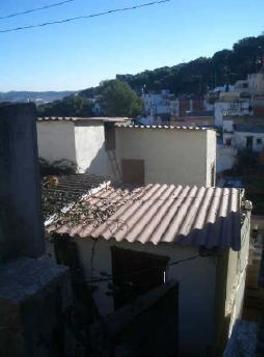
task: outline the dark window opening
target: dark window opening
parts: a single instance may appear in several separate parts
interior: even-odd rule
[[[246,138],[246,146],[247,150],[252,151],[253,149],[253,136],[249,136],[247,137]]]
[[[113,123],[106,123],[104,124],[105,138],[105,149],[106,151],[115,150],[116,146],[115,135],[115,128]]]
[[[260,138],[259,137],[256,141],[257,144],[260,145],[262,144],[262,139]]]
[[[116,310],[126,304],[133,302],[137,297],[144,294],[158,286],[162,285],[165,281],[166,268],[169,258],[167,257],[141,252],[133,251],[115,247],[111,247],[112,259],[112,270],[114,290],[114,306]]]
[[[122,178],[124,183],[142,185],[144,185],[145,181],[145,173],[144,160],[123,159],[121,163],[122,169]]]
[[[231,146],[232,142],[232,140],[233,139],[229,138],[225,140],[225,144],[228,146]]]
[[[211,186],[215,186],[215,164],[212,164],[211,169]]]

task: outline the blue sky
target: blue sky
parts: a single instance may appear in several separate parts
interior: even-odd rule
[[[215,52],[224,48],[232,48],[233,43],[246,36],[256,36],[264,31],[264,0],[173,0],[162,5],[65,24],[11,33],[0,34],[0,91],[17,90],[49,90],[80,89],[99,84],[101,80],[114,78],[116,74],[132,73],[187,61],[200,56],[210,56]],[[152,0],[76,0],[63,6],[36,13],[7,20],[0,20],[0,30],[20,26],[93,13],[115,8],[148,2]],[[60,0],[1,0],[0,9],[0,16],[15,12],[53,3]]]

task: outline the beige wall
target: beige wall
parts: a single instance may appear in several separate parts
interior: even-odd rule
[[[65,122],[57,121],[37,121],[38,147],[39,153],[39,157],[43,158],[49,162],[53,162],[59,160],[65,159],[76,163],[75,135],[74,134],[74,123],[69,121]]]
[[[145,167],[145,183],[161,183],[206,186],[211,186],[211,168],[215,161],[215,132],[211,130],[203,131],[157,129],[116,128],[116,156],[121,168],[121,159],[143,159]],[[116,178],[116,164],[105,150],[105,139],[104,126],[102,122],[86,121],[73,122],[69,121],[37,121],[38,136],[39,156],[50,162],[66,159],[76,163],[79,173],[89,173]]]
[[[94,174],[102,176],[113,176],[112,166],[108,154],[105,150],[105,141],[104,126],[103,122],[95,121],[63,121],[37,121],[39,157],[43,158],[51,163],[57,160],[65,159],[71,161],[76,164],[78,172],[83,173],[89,172],[90,174]]]
[[[215,159],[216,141],[215,131],[211,130],[192,130],[133,128],[116,128],[117,155],[120,161],[123,159],[143,159],[145,163],[145,183],[153,183],[157,182],[161,183],[206,186],[210,186],[210,172],[209,167]]]
[[[211,257],[199,257],[197,259],[168,267],[167,276],[168,280],[173,279],[179,282],[179,340],[180,356],[186,355],[197,356],[205,356],[207,347],[212,344],[214,332],[215,284],[216,269],[215,258]],[[111,251],[111,246],[117,246],[121,248],[137,250],[169,257],[169,263],[177,260],[196,255],[197,249],[190,247],[184,247],[166,244],[156,246],[152,244],[144,244],[123,242],[119,243],[114,240],[108,241],[101,239],[96,240],[88,239],[76,239],[80,258],[87,280],[105,277],[104,273],[112,274]],[[111,281],[105,281],[95,284],[97,287],[93,295],[100,313],[104,316],[114,311],[113,301],[113,297],[109,295],[110,290],[108,286]]]

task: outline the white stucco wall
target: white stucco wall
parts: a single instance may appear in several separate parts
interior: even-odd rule
[[[83,120],[72,122],[74,121],[57,121],[37,121],[38,142],[39,154],[40,157],[45,159],[51,163],[57,160],[66,159],[76,164],[79,173],[84,173],[88,172],[95,175],[114,177],[111,163],[108,154],[105,150],[105,142],[104,123],[99,121],[91,121]]]
[[[104,126],[103,122],[89,121],[79,121],[75,123],[74,131],[75,135],[76,155],[76,160],[78,167],[80,173],[88,173],[103,176],[108,176],[112,177],[113,173],[111,167],[109,157],[105,149],[105,139]]]
[[[247,145],[246,146],[247,139],[245,139],[249,136],[252,136],[253,138],[253,151],[260,152],[263,150],[264,146],[264,133],[259,133],[245,132],[241,132],[235,131],[234,136],[234,145],[239,149],[246,149]],[[262,141],[262,143],[261,144],[257,144],[257,139],[261,139]]]
[[[206,158],[207,162],[206,171],[206,187],[215,186],[216,178],[216,132],[212,130],[207,130],[207,153]],[[214,182],[212,182],[212,178],[214,175]],[[212,171],[212,169],[214,174],[213,176]]]
[[[227,132],[233,132],[234,130],[234,121],[231,119],[224,119],[223,122],[223,130]]]
[[[216,266],[214,257],[199,257],[197,259],[177,265],[169,266],[167,273],[167,278],[177,280],[179,284],[179,355],[205,356],[207,347],[213,344],[214,329],[215,289]],[[131,249],[166,256],[170,258],[169,263],[181,259],[192,256],[197,254],[197,250],[191,247],[172,246],[167,244],[156,246],[149,244],[130,243],[126,242],[118,243],[115,240],[107,241],[100,239],[96,241],[89,239],[78,239],[77,242],[79,250],[80,258],[87,280],[106,277],[102,273],[112,274],[111,253],[111,246],[116,246],[126,249]],[[108,294],[109,290],[108,285],[111,281],[97,283],[97,288],[94,293],[94,298],[101,314],[104,316],[114,311],[113,302],[113,297]]]
[[[253,115],[253,111],[251,109],[250,111],[251,104],[249,100],[240,101],[239,98],[223,98],[225,97],[232,96],[232,92],[227,92],[229,93],[223,93],[223,96],[222,101],[216,102],[215,105],[214,118],[215,116],[215,125],[218,127],[223,127],[223,121],[226,115],[241,116],[249,115]]]
[[[232,169],[236,161],[237,154],[237,150],[233,147],[220,144],[218,144],[217,147],[216,172],[220,173],[226,170]]]
[[[215,104],[214,115],[215,121],[215,125],[218,127],[222,127],[223,125],[223,119],[225,114],[228,110],[230,106],[230,103],[220,102],[216,102]]]
[[[57,160],[65,159],[76,163],[76,151],[75,144],[74,123],[69,121],[37,121],[38,148],[39,152],[39,157],[44,159],[51,163]]]
[[[193,185],[204,186],[209,186],[209,177],[208,168],[215,156],[216,135],[214,130],[189,130],[137,128],[120,128],[116,128],[116,144],[117,156],[121,164],[121,159],[140,159],[144,160],[145,170],[145,183],[156,183]]]

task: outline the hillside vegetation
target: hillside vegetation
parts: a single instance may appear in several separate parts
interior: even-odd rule
[[[245,38],[235,43],[232,50],[225,49],[216,53],[210,58],[201,57],[187,63],[183,63],[170,67],[163,67],[151,71],[147,70],[138,74],[134,75],[127,74],[123,75],[117,75],[117,80],[106,81],[101,83],[98,87],[89,88],[80,92],[76,95],[66,97],[63,100],[38,107],[41,115],[64,115],[91,116],[93,104],[90,99],[96,97],[104,111],[103,115],[116,116],[114,115],[135,116],[142,110],[142,104],[138,96],[141,92],[143,88],[147,91],[159,91],[163,89],[168,89],[176,95],[204,95],[208,90],[220,85],[227,83],[233,84],[235,81],[246,78],[249,73],[253,73],[259,71],[262,67],[264,63],[264,35],[256,37],[251,37]],[[126,86],[121,84],[126,82]]]
[[[159,91],[162,89],[168,89],[177,95],[190,94],[204,94],[207,90],[226,83],[233,84],[236,80],[245,79],[249,73],[253,73],[259,70],[263,64],[264,50],[264,35],[256,37],[249,37],[241,40],[234,44],[232,50],[225,49],[214,54],[212,58],[201,57],[187,63],[180,64],[170,67],[164,67],[156,69],[152,71],[147,71],[134,75],[117,75],[118,79],[126,81],[134,90],[139,91],[144,87],[148,90],[153,91]]]

